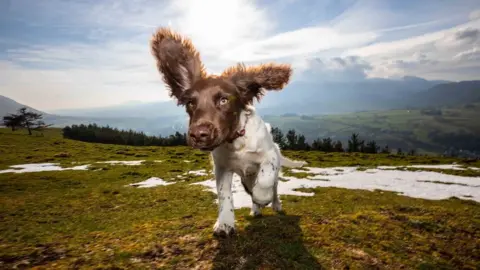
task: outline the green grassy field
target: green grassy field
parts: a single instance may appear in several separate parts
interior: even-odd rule
[[[422,114],[420,110],[406,110],[374,111],[333,115],[309,116],[271,116],[265,117],[266,121],[284,130],[292,128],[303,134],[309,139],[331,137],[346,142],[353,132],[359,133],[364,141],[375,140],[382,146],[387,144],[393,149],[400,147],[405,151],[409,149],[416,149],[420,152],[431,153],[444,151],[446,145],[435,141],[429,136],[429,132],[439,134],[454,133],[462,131],[480,139],[480,127],[478,119],[480,119],[480,103],[451,108],[441,108],[442,115],[430,115]]]
[[[0,129],[0,170],[16,164],[47,162],[57,162],[67,166],[112,160],[147,160],[143,165],[134,166],[97,164],[87,171],[68,171],[0,174],[0,268],[71,269],[348,269],[480,269],[480,203],[453,198],[439,201],[415,199],[389,192],[353,190],[337,188],[317,188],[313,197],[281,196],[286,214],[277,216],[267,207],[262,218],[249,218],[249,209],[236,210],[237,233],[232,239],[217,239],[211,234],[217,211],[214,194],[203,190],[201,186],[189,184],[212,177],[190,175],[182,181],[171,185],[152,188],[136,188],[126,185],[155,176],[169,181],[190,170],[211,169],[207,154],[184,147],[134,147],[85,143],[63,139],[59,130],[47,130],[43,136],[28,136],[23,131],[12,133],[5,129]],[[310,166],[359,166],[460,163],[466,161],[436,157],[326,153],[285,151],[285,155],[310,162]],[[480,168],[480,162],[468,164]]]

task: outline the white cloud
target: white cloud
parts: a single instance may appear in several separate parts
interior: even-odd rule
[[[133,100],[149,101],[156,100],[170,100],[155,66],[154,60],[150,53],[149,40],[156,27],[170,25],[193,39],[208,69],[213,71],[225,68],[234,62],[220,61],[215,57],[219,52],[234,45],[262,38],[273,24],[268,21],[267,15],[256,7],[255,3],[249,0],[224,1],[220,0],[199,1],[183,0],[165,3],[137,1],[127,2],[122,1],[116,2],[111,6],[105,4],[96,5],[92,8],[76,3],[74,8],[65,6],[63,2],[58,2],[59,6],[66,7],[65,12],[70,12],[76,28],[86,24],[94,28],[93,39],[102,40],[93,44],[79,42],[55,45],[33,45],[7,50],[10,61],[2,62],[1,88],[0,93],[37,108],[47,110],[64,108],[91,107],[111,105]],[[131,33],[127,39],[121,33]],[[46,5],[38,5],[40,10]]]
[[[29,44],[21,40],[15,40],[16,47],[7,50],[7,59],[0,62],[0,93],[39,109],[53,109],[112,105],[132,100],[148,101],[169,99],[150,53],[148,40],[156,27],[169,25],[191,38],[198,49],[208,70],[217,73],[239,61],[251,64],[266,61],[292,62],[294,69],[293,80],[320,73],[331,79],[360,79],[366,76],[400,76],[409,72],[419,76],[434,77],[439,76],[450,79],[462,78],[450,68],[462,69],[463,78],[476,76],[463,70],[471,67],[476,68],[475,60],[479,57],[479,10],[471,10],[470,0],[465,0],[463,5],[454,4],[438,5],[418,4],[421,8],[409,14],[393,11],[386,1],[359,1],[334,19],[287,31],[278,28],[279,23],[297,18],[280,16],[267,7],[261,8],[262,3],[251,0],[171,0],[167,1],[135,0],[109,1],[94,3],[53,0],[46,2],[27,2],[30,8],[26,10],[23,1],[11,1],[10,9],[17,15],[15,19],[40,28],[45,26],[44,21],[59,21],[52,31],[66,32],[86,37],[88,41],[77,41],[74,37],[70,43]],[[449,29],[432,32],[426,30],[454,21],[461,17],[463,21],[470,17],[470,22]],[[12,44],[12,40],[3,40],[4,44]],[[413,38],[411,33],[422,33]],[[289,5],[287,0],[280,5]]]
[[[23,68],[8,62],[0,62],[2,70],[2,80],[0,84],[1,94],[14,98],[19,102],[42,109],[73,108],[88,106],[93,107],[118,104],[130,100],[148,101],[166,99],[166,93],[158,82],[152,82],[152,77],[156,76],[155,67],[145,68],[119,69],[115,70],[101,67],[84,69],[80,68],[73,68],[57,70],[39,70]]]
[[[327,81],[331,82],[334,81],[338,82],[343,81],[350,81],[348,82],[361,81],[367,77],[367,72],[373,68],[369,63],[358,57],[354,56],[348,56],[346,57],[336,57],[323,59],[317,58],[305,59],[301,65],[300,79],[306,81]]]
[[[225,59],[236,61],[253,61],[266,60],[310,54],[331,49],[345,49],[364,45],[375,40],[377,37],[376,33],[370,32],[345,34],[328,27],[309,27],[293,31],[279,34],[257,42],[247,43],[230,50],[226,50],[222,55]]]
[[[478,56],[478,48],[480,45],[480,19],[476,19],[454,27],[395,41],[376,43],[371,45],[349,50],[343,53],[344,56],[351,55],[360,56],[371,64],[374,68],[369,72],[369,76],[374,77],[392,77],[408,75],[414,75],[424,77],[428,79],[437,79],[446,78],[455,80],[472,79],[471,74],[464,74],[463,67],[480,68],[480,64],[474,61]]]
[[[480,47],[478,46],[477,46],[473,48],[465,51],[463,51],[457,54],[453,57],[456,61],[458,59],[461,60],[469,60],[467,61],[473,60],[475,61],[480,60]]]
[[[476,9],[478,10],[473,10],[469,15],[469,19],[472,20],[480,19],[480,9]]]

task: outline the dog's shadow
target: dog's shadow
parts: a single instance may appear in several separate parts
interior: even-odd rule
[[[250,223],[245,229],[245,231],[239,232],[231,238],[219,239],[219,250],[213,262],[213,269],[324,269],[309,252],[305,247],[302,240],[303,234],[299,225],[300,217],[291,215],[275,215],[254,218],[250,218]]]

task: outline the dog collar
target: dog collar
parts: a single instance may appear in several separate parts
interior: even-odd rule
[[[242,129],[236,131],[232,139],[227,142],[232,143],[233,143],[233,141],[240,137],[244,136],[246,132],[245,127],[246,129],[246,125],[248,121],[248,116],[246,116],[246,119],[244,125]]]
[[[244,128],[240,130],[239,130],[236,132],[235,133],[233,137],[234,138],[232,138],[227,142],[232,143],[233,143],[233,141],[240,137],[241,137],[245,135],[245,128]]]

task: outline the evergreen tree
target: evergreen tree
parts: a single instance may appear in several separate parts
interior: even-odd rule
[[[334,145],[334,151],[337,152],[344,152],[345,150],[343,148],[342,142],[338,140],[337,140]]]
[[[300,150],[309,150],[310,148],[310,147],[306,141],[306,139],[304,135],[298,135],[297,144],[295,149]]]
[[[364,141],[359,139],[359,135],[357,133],[353,133],[351,137],[348,141],[348,152],[360,152],[361,149],[363,149]]]
[[[278,144],[282,150],[283,149],[286,148],[286,145],[284,136],[282,132],[279,128],[275,127],[272,127],[271,132],[274,142]]]
[[[296,132],[294,129],[290,129],[287,133],[286,135],[287,145],[288,149],[296,150],[297,148],[298,140],[298,136],[297,138]]]
[[[328,138],[324,138],[322,141],[322,151],[327,152],[333,152],[334,147],[332,143],[332,140],[329,136]]]
[[[312,142],[311,149],[315,151],[322,151],[322,140],[319,138],[316,139]]]
[[[41,119],[43,118],[42,114],[34,113],[36,112],[27,111],[27,107],[22,107],[24,108],[19,109],[19,113],[22,119],[22,126],[28,129],[29,135],[32,135],[32,129],[37,129],[37,128],[45,126],[45,124]]]
[[[364,150],[365,153],[369,153],[374,154],[378,153],[379,147],[378,147],[376,142],[373,140],[371,141],[369,141],[365,147]]]
[[[3,125],[12,129],[12,131],[14,131],[18,128],[21,128],[22,123],[22,119],[20,115],[9,114],[11,115],[4,116],[3,119]]]
[[[12,128],[12,131],[14,131],[18,128],[27,128],[29,135],[32,135],[32,130],[40,130],[50,126],[45,124],[42,120],[43,116],[42,114],[36,113],[31,111],[27,111],[27,107],[23,107],[18,110],[18,114],[11,114],[3,117],[3,122],[5,126]]]

